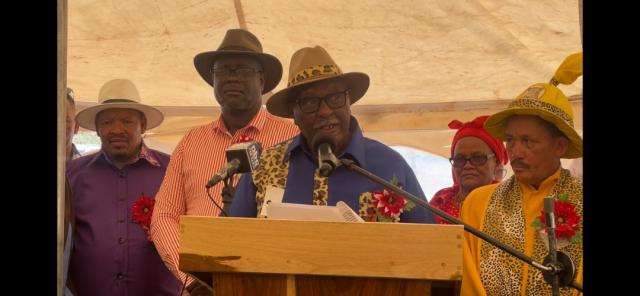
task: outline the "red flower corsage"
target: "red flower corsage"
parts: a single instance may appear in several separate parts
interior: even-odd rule
[[[138,200],[133,203],[132,208],[132,215],[134,223],[140,224],[146,233],[149,241],[151,241],[150,230],[150,224],[152,216],[155,200],[148,196],[145,196],[143,193]]]
[[[403,212],[411,210],[416,205],[406,200],[401,196],[393,192],[385,189],[375,191],[372,193],[373,197],[371,200],[377,221],[388,222],[398,222],[400,216]],[[402,188],[401,184],[399,184],[397,178],[394,176],[390,183]]]
[[[234,144],[248,142],[252,141],[254,140],[250,137],[245,135],[241,135],[235,142]]]
[[[558,199],[554,200],[556,227],[556,238],[561,239],[568,239],[572,243],[581,241],[582,237],[579,222],[580,224],[581,217],[576,212],[575,205],[569,202],[567,194],[563,194]],[[538,231],[547,235],[545,216],[544,211],[542,211],[540,217],[536,218],[532,225]]]

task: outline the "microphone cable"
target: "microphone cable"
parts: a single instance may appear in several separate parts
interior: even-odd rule
[[[228,217],[228,215],[223,209],[214,199],[210,193],[210,191],[211,187],[207,188],[206,187],[206,192],[209,198],[213,203],[221,212],[221,214],[225,216],[226,217]]]
[[[184,292],[186,288],[188,277],[189,279],[189,274],[187,273],[185,273],[185,279],[183,283],[181,291],[179,295],[183,295]]]

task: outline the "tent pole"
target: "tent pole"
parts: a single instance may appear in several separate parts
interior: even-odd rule
[[[57,0],[57,260],[57,295],[62,296],[64,284],[63,281],[64,275],[63,275],[64,223],[64,208],[65,190],[64,186],[66,151],[66,140],[65,142],[66,123],[65,110],[67,70],[67,16],[68,0]]]
[[[579,21],[580,25],[581,41],[583,44],[583,0],[580,0],[579,3]]]

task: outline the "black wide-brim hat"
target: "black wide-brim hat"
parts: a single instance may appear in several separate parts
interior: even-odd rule
[[[216,51],[211,51],[200,53],[194,57],[194,64],[199,74],[209,85],[214,86],[211,73],[211,69],[216,59],[225,55],[242,55],[251,57],[256,59],[262,66],[265,79],[262,94],[266,93],[275,88],[280,81],[283,70],[282,65],[276,57],[269,54],[263,53],[262,45],[254,34],[242,29],[231,29],[227,31],[222,42]]]

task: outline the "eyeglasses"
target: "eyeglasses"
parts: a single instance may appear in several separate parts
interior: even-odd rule
[[[231,75],[231,73],[234,73],[237,78],[242,79],[246,79],[250,78],[253,74],[262,72],[263,71],[252,68],[244,67],[240,67],[235,69],[225,68],[212,68],[211,70],[211,74],[216,75],[220,77],[226,77]]]
[[[481,155],[473,155],[469,157],[463,156],[462,155],[451,158],[449,160],[453,167],[460,168],[464,167],[468,160],[472,165],[476,166],[480,166],[485,164],[490,157],[495,157],[495,153],[489,153],[491,154]]]
[[[323,100],[330,108],[335,109],[343,107],[346,103],[346,99],[349,91],[348,89],[341,92],[333,93],[323,97],[310,97],[299,99],[296,102],[302,112],[307,113],[313,113],[318,111],[320,106],[321,100]]]

